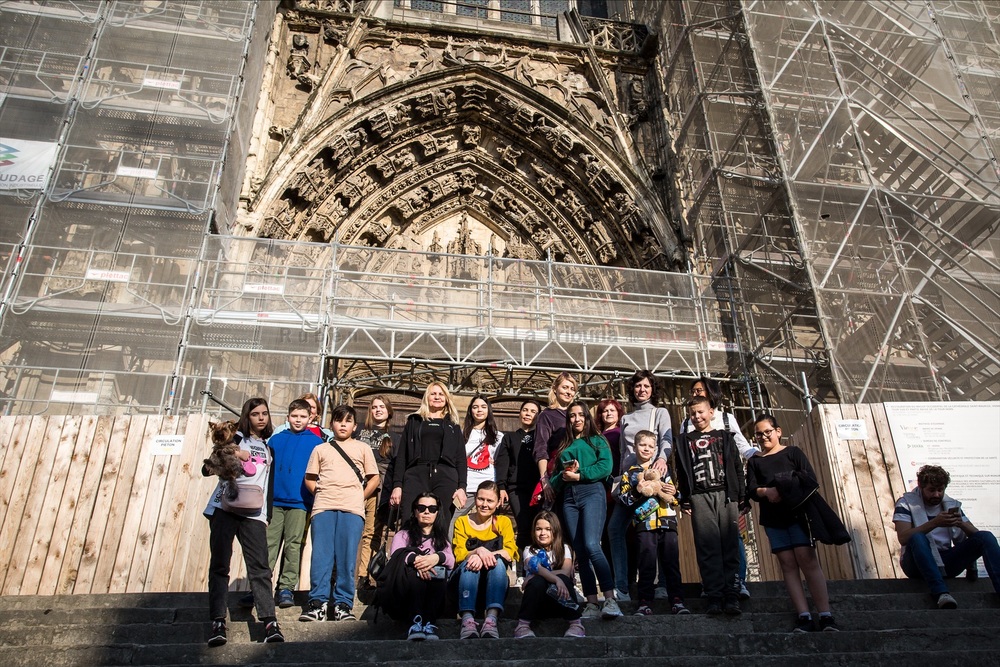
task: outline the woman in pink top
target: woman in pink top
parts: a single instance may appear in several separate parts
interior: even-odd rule
[[[409,630],[407,640],[438,640],[436,622],[445,602],[447,573],[454,568],[455,561],[451,545],[447,537],[447,521],[439,498],[434,493],[422,492],[413,501],[410,516],[395,535],[391,544],[390,556],[402,549],[407,551],[404,560],[406,566],[405,575],[396,580],[391,594],[407,612],[404,618],[412,617],[412,625]]]

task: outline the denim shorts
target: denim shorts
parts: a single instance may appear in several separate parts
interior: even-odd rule
[[[805,529],[799,523],[795,523],[785,528],[778,528],[765,526],[764,529],[771,547],[771,552],[776,553],[799,547],[812,547],[813,543]]]

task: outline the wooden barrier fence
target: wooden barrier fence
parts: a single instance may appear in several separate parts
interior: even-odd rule
[[[200,476],[201,461],[208,454],[207,417],[198,415],[177,417],[133,416],[0,417],[0,595],[33,595],[207,590],[208,524],[202,513],[215,480]],[[805,450],[820,477],[821,493],[843,518],[855,540],[846,547],[820,547],[820,556],[829,579],[898,577],[898,548],[891,525],[892,503],[904,490],[882,404],[851,406],[818,406],[809,422],[790,441]],[[682,569],[685,581],[699,580],[688,521],[682,521],[680,531]],[[870,439],[863,442],[837,440],[834,419],[865,419]],[[762,580],[781,580],[781,573],[766,544],[766,537],[754,521]],[[184,436],[180,455],[152,455],[151,446],[155,435]],[[246,589],[245,568],[237,546],[231,569],[234,589]],[[305,547],[301,587],[308,586],[309,544]]]

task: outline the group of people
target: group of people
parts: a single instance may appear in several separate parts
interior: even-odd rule
[[[635,582],[636,615],[651,615],[654,599],[667,599],[672,614],[688,614],[681,586],[676,522],[690,520],[707,614],[740,615],[740,600],[749,596],[738,518],[752,500],[760,505],[760,519],[798,615],[793,631],[837,631],[814,542],[841,544],[851,539],[842,523],[817,492],[817,477],[802,450],[782,443],[782,432],[773,414],[758,415],[753,424],[753,445],[743,436],[733,416],[721,410],[721,387],[705,376],[692,382],[681,425],[675,433],[668,410],[660,406],[656,376],[642,369],[628,379],[629,411],[611,397],[600,401],[593,410],[577,398],[578,382],[571,373],[560,373],[551,386],[546,407],[531,399],[520,404],[518,430],[500,433],[489,400],[476,395],[461,420],[446,385],[432,381],[395,443],[388,427],[394,410],[387,396],[373,396],[363,427],[349,405],[334,407],[329,431],[318,427],[316,397],[310,394],[289,404],[287,424],[274,430],[264,398],[246,402],[237,426],[241,458],[257,464],[237,485],[258,485],[268,500],[254,512],[226,508],[227,483],[221,480],[205,511],[212,525],[209,588],[212,647],[226,642],[226,594],[234,536],[242,545],[251,591],[241,602],[256,608],[267,642],[285,640],[275,619],[275,606],[292,607],[305,531],[312,533],[311,588],[300,621],[353,620],[355,589],[376,586],[376,602],[394,618],[410,623],[409,640],[437,640],[437,624],[449,595],[457,600],[461,638],[499,638],[498,622],[512,581],[523,591],[514,638],[533,637],[532,622],[552,616],[569,621],[565,636],[585,637],[584,618],[618,618]],[[929,580],[939,607],[956,606],[942,580],[982,554],[995,587],[1000,592],[1000,558],[993,535],[976,530],[943,492],[948,480],[935,472],[898,503],[894,519],[904,550],[903,571]],[[398,519],[402,518],[376,582],[368,566]],[[804,576],[819,615],[813,618],[802,583]],[[276,589],[270,578],[281,555]],[[951,550],[944,536],[962,542]]]

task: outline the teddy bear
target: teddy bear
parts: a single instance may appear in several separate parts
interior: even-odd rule
[[[668,506],[675,501],[674,496],[663,491],[661,484],[661,476],[659,471],[653,468],[649,468],[645,470],[637,481],[636,490],[643,496],[657,499],[662,506]]]
[[[235,437],[237,433],[237,425],[233,420],[222,422],[209,422],[209,429],[213,447],[210,456],[204,460],[204,470],[211,475],[216,475],[221,479],[228,482],[235,482],[236,479],[244,474],[244,463],[238,455],[240,449]],[[235,498],[236,484],[227,485],[232,489],[231,495]]]

